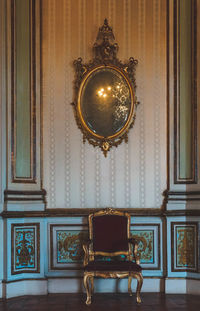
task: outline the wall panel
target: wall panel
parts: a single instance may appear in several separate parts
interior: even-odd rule
[[[111,206],[125,208],[149,208],[160,207],[162,203],[162,192],[166,187],[166,80],[165,39],[166,29],[165,20],[167,11],[160,9],[164,4],[157,0],[146,1],[142,0],[96,1],[71,0],[65,1],[43,0],[43,9],[42,34],[43,38],[42,45],[43,100],[44,122],[43,130],[44,140],[44,187],[47,191],[47,207],[52,208],[86,208]],[[120,47],[118,55],[120,59],[125,60],[132,56],[140,61],[136,70],[137,96],[140,103],[138,107],[136,121],[134,127],[129,134],[129,143],[120,145],[117,149],[110,151],[106,160],[101,151],[95,149],[87,143],[83,146],[81,134],[75,123],[72,108],[70,104],[73,100],[73,86],[74,74],[72,64],[75,59],[81,56],[85,62],[92,58],[92,47],[95,41],[98,29],[103,23],[105,17],[109,18],[109,22],[113,29],[116,41]]]
[[[2,1],[0,4],[0,13],[1,11],[0,20],[1,20],[0,27],[0,34],[2,39],[0,42],[0,95],[1,93],[0,100],[0,120],[4,119],[3,118],[3,102],[5,94],[4,91],[4,77],[5,71],[3,63],[5,62],[3,62],[5,55],[5,48],[3,45],[3,43],[5,39],[5,34],[4,25],[5,21],[3,17],[3,13],[4,5]],[[3,122],[1,122],[0,127],[0,171],[2,171],[3,167],[2,151],[2,147],[3,137],[2,132],[3,126]],[[0,208],[2,205],[3,192],[2,185],[3,179],[1,175],[0,182]]]
[[[27,208],[31,209],[30,203],[34,201],[33,205],[38,209],[44,209],[44,200],[45,192],[42,188],[41,173],[41,128],[42,124],[41,120],[41,108],[40,101],[41,97],[40,78],[41,74],[40,61],[41,56],[40,43],[40,26],[41,2],[33,0],[23,1],[14,0],[14,1],[9,0],[7,1],[1,1],[4,5],[4,10],[6,22],[6,28],[4,24],[6,36],[4,43],[6,54],[5,69],[6,73],[3,77],[5,83],[4,88],[3,111],[7,112],[4,118],[5,125],[4,138],[6,142],[5,151],[6,161],[5,165],[6,171],[4,175],[6,182],[4,189],[4,198],[6,210],[23,209],[18,203],[20,201],[27,204]]]
[[[200,272],[199,241],[200,224],[199,207],[199,184],[174,184],[174,148],[176,144],[174,140],[174,73],[172,64],[174,60],[174,0],[41,0],[42,25],[41,29],[42,79],[42,115],[40,119],[40,100],[37,107],[37,165],[38,184],[12,184],[10,176],[10,152],[8,152],[8,171],[6,175],[6,130],[6,122],[5,113],[8,108],[8,137],[11,129],[10,92],[5,92],[11,88],[5,78],[6,70],[11,68],[5,68],[5,55],[10,59],[10,30],[7,26],[7,51],[4,42],[6,6],[9,26],[11,22],[8,4],[14,1],[0,0],[0,14],[1,18],[0,30],[3,39],[0,43],[0,89],[2,106],[0,108],[0,167],[3,173],[0,182],[0,206],[6,208],[0,216],[0,297],[11,297],[24,294],[39,294],[82,291],[81,264],[82,259],[81,242],[87,234],[87,208],[101,208],[107,206],[119,208],[146,208],[145,210],[131,210],[131,234],[138,239],[140,256],[143,268],[144,284],[142,291],[163,291],[164,287],[166,292],[199,293]],[[92,56],[92,46],[95,41],[98,29],[103,23],[105,16],[109,21],[119,45],[119,57],[123,62],[133,55],[139,62],[136,71],[137,95],[140,104],[137,109],[137,117],[134,127],[129,134],[129,142],[111,150],[106,159],[100,150],[82,142],[82,136],[75,122],[72,109],[74,72],[73,67],[73,60],[81,56],[86,63]],[[167,141],[168,130],[172,136],[169,141],[169,193],[177,190],[171,209],[152,210],[148,208],[160,208],[162,204],[162,193],[167,187]],[[96,280],[96,291],[116,292],[116,280]],[[13,202],[10,207],[4,203],[3,192],[6,188],[6,177],[8,181],[7,189],[12,201],[13,192],[19,192],[19,198],[25,196],[24,201]],[[47,190],[47,209],[36,205],[31,199],[41,201],[41,187]],[[41,143],[43,158],[43,182],[40,178],[40,138],[43,134]],[[166,87],[170,93],[169,126],[167,130],[167,100]],[[119,291],[127,291],[127,280],[120,280]],[[40,72],[39,51],[37,47],[37,64],[36,69]],[[28,262],[21,255],[30,250]],[[40,80],[38,75],[38,87],[37,98],[40,98]],[[167,38],[166,21],[168,21],[170,34]],[[167,87],[167,60],[170,72]],[[40,31],[38,19],[37,26],[37,39]],[[185,202],[187,190],[190,201]],[[34,194],[26,196],[26,189]],[[196,0],[197,7],[200,8],[200,0]],[[168,45],[168,59],[166,55],[166,45]],[[30,238],[26,236],[26,231],[30,231]],[[199,95],[199,84],[197,80],[197,90]],[[29,0],[38,4],[39,0]],[[197,24],[198,38],[200,28]],[[40,137],[40,125],[43,131]],[[63,210],[70,207],[75,210]],[[196,210],[192,210],[193,206],[194,201]],[[37,264],[32,263],[35,257]]]

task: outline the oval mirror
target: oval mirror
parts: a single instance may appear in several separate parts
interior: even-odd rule
[[[127,78],[119,69],[112,66],[102,66],[96,68],[87,74],[80,87],[78,99],[78,110],[82,124],[90,133],[96,137],[110,139],[116,137],[125,131],[129,123],[132,118],[133,110],[133,93],[131,85]]]
[[[135,68],[138,61],[131,56],[128,61],[124,63],[119,60],[116,55],[118,50],[118,43],[113,43],[114,35],[111,28],[108,23],[105,18],[103,26],[99,28],[97,39],[93,47],[95,57],[87,63],[83,63],[81,57],[74,61],[75,75],[74,87],[75,87],[74,111],[77,124],[83,135],[83,142],[87,141],[95,147],[99,146],[106,157],[108,152],[113,146],[117,147],[123,141],[128,142],[128,131],[133,126],[136,114],[137,101],[135,94],[136,85],[135,80]]]

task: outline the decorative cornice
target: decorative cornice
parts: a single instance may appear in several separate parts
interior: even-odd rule
[[[66,209],[62,208],[59,208],[55,209],[47,209],[44,211],[4,211],[0,213],[0,217],[5,218],[20,218],[39,217],[43,218],[48,217],[83,217],[87,217],[92,213],[98,212],[99,211],[103,209],[99,208],[84,208],[86,209],[78,208],[70,208]],[[156,217],[179,216],[200,216],[200,210],[172,210],[166,211],[161,209],[153,208],[130,208],[126,209],[122,208],[120,209],[119,207],[118,211],[126,212],[133,216],[138,217],[136,216],[145,217]]]
[[[193,201],[200,201],[200,191],[173,191],[165,190],[163,193],[165,203],[168,203],[170,201],[180,201],[184,202]]]
[[[163,214],[163,216],[200,216],[200,210],[167,210],[169,211],[165,211]]]
[[[25,191],[9,190],[5,190],[4,193],[4,202],[15,201],[25,201],[23,202],[30,201],[41,201],[45,203],[46,203],[46,190],[42,189],[43,190],[33,191]]]
[[[70,208],[68,209],[58,208],[56,209],[47,209],[44,211],[5,211],[0,214],[3,218],[14,218],[33,217],[74,217],[87,216],[92,213],[102,210],[102,208]],[[133,216],[162,216],[162,211],[159,209],[136,209],[132,208],[126,209],[121,208],[123,209],[117,209],[118,211],[127,212]]]

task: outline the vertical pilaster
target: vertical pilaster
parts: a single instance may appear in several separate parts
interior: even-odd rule
[[[197,46],[196,42],[197,32],[196,0],[186,1],[188,0],[176,0],[172,1],[168,1],[168,91],[168,168],[168,177],[169,175],[168,189],[166,192],[167,209],[188,209],[198,208],[198,202],[200,198],[198,175],[197,140],[197,96],[196,92],[197,88]]]
[[[41,154],[40,150],[41,144],[41,112],[40,75],[41,74],[40,65],[40,18],[41,14],[40,1],[32,0],[8,0],[7,2],[7,153],[7,188],[4,193],[5,206],[9,209],[20,209],[22,205],[24,210],[27,207],[23,204],[32,204],[39,203],[39,210],[44,207],[45,192],[42,188],[41,173]],[[20,202],[20,207],[17,206]]]
[[[198,224],[199,220],[200,193],[199,172],[198,168],[199,158],[198,152],[199,144],[197,144],[198,139],[197,123],[199,118],[197,111],[197,39],[197,0],[168,0],[167,25],[168,32],[167,41],[167,76],[168,120],[168,188],[165,193],[166,205],[166,247],[167,251],[165,263],[166,271],[165,289],[166,293],[172,292],[175,287],[175,278],[189,278],[198,276],[198,260],[199,248],[198,244],[199,234]],[[185,280],[185,285],[188,289],[190,280]]]
[[[3,209],[3,191],[5,184],[5,180],[6,173],[5,175],[6,158],[5,137],[6,121],[5,123],[6,103],[6,92],[5,88],[6,70],[6,48],[5,50],[6,42],[6,22],[5,13],[6,1],[2,0],[0,2],[0,39],[1,37],[0,44],[0,173],[0,211],[4,210]]]

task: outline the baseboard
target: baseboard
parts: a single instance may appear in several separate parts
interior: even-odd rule
[[[35,295],[42,295],[64,293],[81,293],[85,292],[83,285],[83,280],[79,277],[63,278],[51,277],[53,278],[41,279],[34,279],[22,280],[24,279],[0,283],[0,299],[5,298],[7,299],[20,296]],[[192,279],[184,279],[172,278],[168,279],[152,277],[148,277],[144,279],[142,290],[141,293],[147,293],[151,292],[155,293],[178,294],[200,294],[200,280]],[[95,293],[126,293],[128,285],[127,279],[103,279],[99,278],[94,280]],[[134,293],[136,291],[136,287],[137,281],[133,279],[132,284],[132,289]]]
[[[198,279],[175,279],[171,278],[165,280],[165,293],[170,294],[200,294],[200,280]]]
[[[186,289],[188,294],[193,294],[197,295],[196,294],[200,295],[200,280],[187,280],[187,285]]]
[[[1,296],[6,299],[19,296],[34,295],[41,295],[63,293],[81,293],[85,292],[83,285],[83,279],[79,277],[65,278],[54,278],[31,280],[32,279],[24,280],[16,280],[3,283],[4,289],[4,294]],[[95,293],[126,293],[128,286],[128,279],[100,279],[95,279],[94,283],[95,289]],[[143,282],[142,292],[162,292],[163,284],[162,286],[164,280],[160,278],[144,278],[144,284]],[[135,293],[137,283],[136,279],[133,279],[132,284],[132,289]]]
[[[3,285],[2,281],[0,281],[0,298],[1,300],[4,296],[4,283]]]
[[[41,280],[21,280],[2,284],[4,285],[4,293],[3,298],[7,298],[6,299],[19,296],[34,295],[44,295],[48,294],[48,281],[43,279]]]

